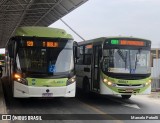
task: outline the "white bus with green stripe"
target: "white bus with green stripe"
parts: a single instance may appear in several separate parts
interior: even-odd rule
[[[109,94],[110,95],[120,95],[124,98],[127,99],[131,97],[131,95],[144,94],[151,94],[151,80],[150,55],[151,41],[143,39],[130,37],[103,37],[86,41],[80,42],[78,44],[80,48],[80,57],[77,62],[76,66],[77,82],[77,87],[83,89],[85,93],[93,92],[105,95]]]
[[[76,42],[74,42],[72,37],[69,33],[68,35],[65,30],[47,27],[19,27],[15,32],[15,36],[11,37],[7,44],[6,49],[6,73],[10,80],[11,93],[13,93],[13,97],[19,98],[38,97],[75,97],[76,78],[75,73],[75,62]]]

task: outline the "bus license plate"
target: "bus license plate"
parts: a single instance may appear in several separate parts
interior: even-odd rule
[[[131,89],[126,89],[126,92],[133,92],[133,90]]]
[[[42,97],[53,97],[53,93],[42,93]]]

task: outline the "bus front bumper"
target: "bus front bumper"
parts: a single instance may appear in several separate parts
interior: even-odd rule
[[[75,92],[76,84],[75,82],[67,86],[57,87],[40,87],[28,86],[15,81],[14,82],[14,91],[13,93],[14,97],[21,98],[36,97],[75,97]]]
[[[136,88],[130,87],[125,87],[127,86],[121,87],[117,87],[117,90],[123,91],[121,92],[117,92],[114,90],[108,87],[102,82],[101,81],[100,88],[100,94],[104,94],[105,95],[106,94],[111,95],[109,94],[114,95],[133,95],[131,94],[138,95],[147,95],[151,93],[151,85],[146,88],[147,89],[142,88],[141,86],[140,88],[134,87]],[[132,93],[134,92],[128,92],[126,91],[125,93],[125,90],[137,90],[135,89],[140,89],[138,90],[144,89],[142,92]]]

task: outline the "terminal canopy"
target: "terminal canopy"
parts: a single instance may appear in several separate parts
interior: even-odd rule
[[[1,48],[5,47],[6,43],[11,36],[15,34],[14,33],[17,27],[26,26],[48,26],[67,14],[78,7],[79,6],[86,2],[88,0],[0,0],[0,46]]]

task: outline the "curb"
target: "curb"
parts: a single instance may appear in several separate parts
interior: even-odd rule
[[[154,98],[160,98],[160,92],[151,92],[151,95],[150,93],[149,97]]]
[[[3,90],[2,85],[2,81],[0,79],[0,114],[7,114],[6,103],[5,102]]]
[[[2,85],[2,81],[0,78],[0,114],[7,114],[7,110],[5,101],[4,96]],[[2,122],[5,123],[10,123],[10,121],[6,120],[0,120],[0,123]]]

